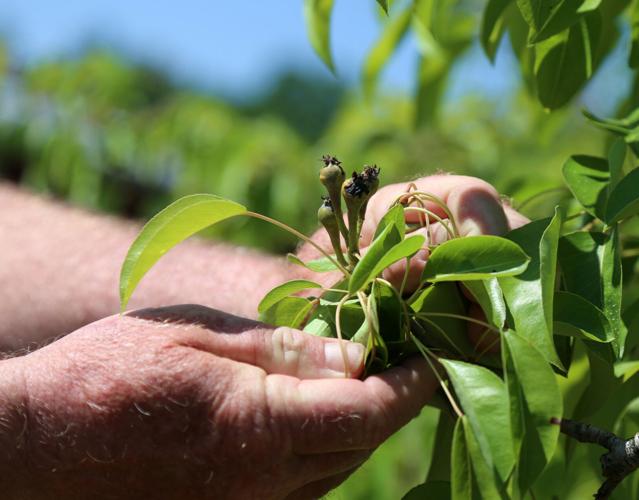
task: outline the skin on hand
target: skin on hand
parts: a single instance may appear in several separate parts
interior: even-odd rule
[[[364,381],[344,377],[344,360],[337,340],[311,336],[288,328],[275,328],[200,306],[186,305],[143,310],[98,321],[22,358],[0,362],[9,380],[21,382],[22,391],[12,399],[16,418],[1,421],[17,421],[13,429],[0,429],[1,442],[18,435],[22,455],[0,465],[0,485],[4,498],[183,498],[316,498],[338,485],[385,439],[416,415],[438,385],[423,360],[415,359]],[[362,347],[345,341],[352,378],[362,371]]]

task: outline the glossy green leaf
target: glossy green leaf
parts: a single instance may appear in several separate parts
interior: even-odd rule
[[[377,239],[380,234],[390,225],[393,226],[394,230],[397,234],[396,238],[398,242],[404,239],[405,233],[405,217],[403,205],[398,204],[395,205],[386,212],[378,224],[374,235],[373,240]]]
[[[308,36],[311,44],[317,54],[331,71],[335,71],[331,50],[330,35],[330,29],[331,17],[333,6],[333,0],[304,0],[304,13]]]
[[[209,226],[223,220],[246,212],[246,208],[238,203],[208,194],[196,194],[181,198],[168,206],[152,218],[143,228],[131,246],[123,263],[120,275],[120,298],[121,310],[124,310],[133,292],[141,279],[161,257],[172,248],[189,237]]]
[[[302,261],[300,258],[293,254],[289,253],[287,256],[287,260],[292,263],[306,268],[312,271],[319,273],[329,272],[338,270],[338,269],[334,262],[326,257],[320,258],[306,262]]]
[[[522,410],[524,433],[519,462],[519,484],[522,491],[526,491],[539,475],[554,453],[559,435],[559,427],[550,423],[552,417],[562,418],[563,410],[563,400],[553,370],[538,350],[528,341],[510,330],[503,333],[505,355],[511,357],[513,371],[506,370],[505,374],[511,400],[515,400]],[[510,379],[515,379],[515,384],[511,383]],[[511,390],[516,385],[519,389]]]
[[[635,360],[633,361],[629,361],[619,362],[614,365],[614,373],[616,377],[621,377],[624,383],[633,376],[639,371],[639,361]]]
[[[481,24],[480,39],[484,51],[491,62],[493,62],[497,49],[505,31],[505,19],[504,15],[508,7],[512,4],[513,0],[489,0],[484,10]]]
[[[539,349],[547,361],[561,368],[561,363],[555,351],[552,335],[553,319],[553,297],[555,285],[558,240],[561,228],[561,218],[557,210],[553,218],[535,221],[510,232],[506,237],[518,244],[532,258],[525,272],[518,276],[498,279],[514,322],[514,329]]]
[[[502,481],[507,480],[515,461],[510,421],[508,395],[504,382],[490,370],[480,366],[460,361],[440,359],[452,383],[462,408],[469,421],[480,447],[482,455],[490,467],[495,467]]]
[[[364,288],[380,274],[385,269],[392,264],[402,259],[411,257],[424,246],[425,241],[425,237],[420,235],[415,235],[409,237],[393,246],[383,253],[386,248],[386,240],[375,240],[353,270],[349,284],[349,293],[354,293]]]
[[[560,291],[555,293],[555,301],[554,320],[556,324],[555,331],[560,334],[576,335],[592,341],[605,343],[612,342],[615,338],[615,334],[605,314],[594,305],[579,295],[569,292]]]
[[[473,498],[492,500],[505,500],[509,497],[505,492],[504,482],[499,477],[494,467],[489,464],[482,452],[481,446],[469,418],[465,415],[461,417],[464,430],[464,435],[473,471],[473,475],[478,491],[478,495],[473,494]]]
[[[603,246],[601,256],[602,301],[603,301],[601,309],[609,321],[615,338],[613,345],[616,354],[620,359],[623,355],[626,339],[628,331],[622,319],[622,288],[623,284],[619,236],[619,230],[616,223],[614,224],[610,233],[606,239]]]
[[[506,319],[506,307],[502,291],[497,278],[492,278],[487,280],[475,281],[467,281],[463,284],[473,296],[482,309],[488,322],[497,328],[502,329]]]
[[[602,272],[601,265],[601,256],[603,252],[603,247],[606,237],[603,233],[595,232],[578,231],[562,236],[559,241],[558,258],[562,273],[562,279],[567,291],[577,294],[603,310]]]
[[[408,31],[413,12],[412,7],[408,7],[397,16],[391,19],[385,27],[380,38],[369,52],[363,66],[362,78],[363,82],[363,91],[366,98],[370,99],[373,95],[378,77],[384,67]]]
[[[607,200],[607,188],[610,177],[607,160],[600,158],[582,155],[578,155],[570,158],[564,165],[562,170],[565,181],[578,202],[592,215],[603,220],[605,215]]]
[[[531,39],[531,43],[536,43],[546,39],[574,25],[582,19],[581,15],[594,10],[598,7],[602,0],[561,0],[550,7],[549,15],[540,30],[532,34]],[[550,5],[550,2],[540,0],[540,4]]]
[[[588,386],[572,413],[572,418],[587,421],[606,404],[610,396],[618,390],[622,382],[617,378],[613,364],[601,358],[599,354],[588,348],[587,352],[589,363],[589,369],[587,374],[588,380]]]
[[[451,459],[451,500],[472,500],[472,472],[469,454],[467,447],[462,418],[459,418],[456,423],[452,440]]]
[[[297,280],[292,280],[275,287],[266,294],[258,305],[258,312],[262,313],[286,297],[294,294],[306,289],[317,288],[322,288],[321,284],[308,280],[299,279]]]
[[[526,268],[530,259],[518,245],[504,238],[483,235],[452,239],[436,247],[431,254],[423,271],[422,280],[431,282],[448,281],[480,280],[495,277],[512,276],[522,273]]]
[[[601,30],[601,20],[598,12],[593,12],[580,18],[578,22],[567,30],[553,36],[535,45],[535,64],[534,71],[538,98],[544,107],[550,109],[556,109],[567,103],[582,87],[594,71],[595,57]]]
[[[620,180],[611,192],[606,209],[604,221],[609,225],[639,213],[639,168],[636,168]]]
[[[275,326],[284,326],[294,328],[299,328],[310,311],[312,307],[312,302],[301,297],[289,296],[279,301],[267,310],[260,314],[260,321]]]

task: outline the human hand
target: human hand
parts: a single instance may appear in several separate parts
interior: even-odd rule
[[[200,306],[186,305],[139,311],[98,321],[26,356],[0,363],[3,379],[22,389],[10,398],[13,417],[0,418],[0,423],[15,422],[13,428],[0,426],[0,443],[15,436],[14,450],[21,452],[0,466],[4,498],[183,498],[316,498],[338,485],[387,437],[415,416],[436,389],[436,382],[423,360],[409,360],[406,364],[362,381],[344,378],[344,362],[337,340],[314,337],[292,329],[271,327]],[[362,347],[345,341],[353,378],[362,371]]]

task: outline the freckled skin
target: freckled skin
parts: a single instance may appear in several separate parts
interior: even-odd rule
[[[56,499],[79,498],[156,499],[244,499],[317,498],[345,479],[384,439],[415,416],[436,389],[436,382],[422,360],[413,360],[382,375],[363,381],[327,374],[322,352],[326,340],[289,329],[283,334],[265,325],[200,306],[187,305],[145,310],[98,321],[8,365],[0,363],[0,421],[13,421],[13,427],[0,435],[3,450],[16,450],[11,460],[4,460],[0,452],[0,486],[3,498]],[[22,380],[13,397],[1,401],[9,380]],[[282,341],[288,345],[288,357],[282,355]],[[353,368],[353,377],[361,373],[361,364]],[[10,442],[23,429],[21,441]],[[14,408],[11,418],[4,416],[9,408]]]

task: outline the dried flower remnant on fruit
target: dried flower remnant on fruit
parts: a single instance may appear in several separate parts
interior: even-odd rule
[[[321,158],[325,165],[320,171],[320,182],[326,187],[330,194],[331,189],[335,186],[339,187],[344,182],[345,174],[340,162],[335,156],[325,155]]]

